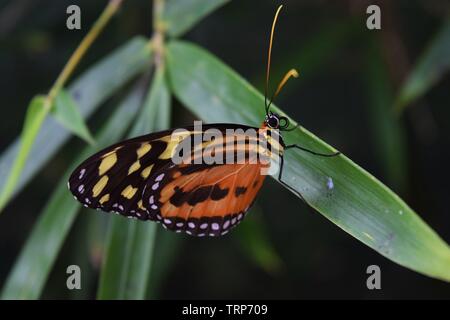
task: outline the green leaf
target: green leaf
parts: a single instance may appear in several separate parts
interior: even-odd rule
[[[75,101],[72,97],[68,92],[64,90],[60,90],[56,97],[55,102],[51,110],[52,115],[54,116],[56,120],[60,122],[64,127],[90,144],[94,144],[95,142],[84,120],[79,111]]]
[[[401,111],[409,104],[423,95],[435,84],[440,80],[450,67],[450,18],[447,18],[443,25],[429,46],[419,59],[416,65],[413,69],[402,88],[396,102],[396,110]]]
[[[176,264],[176,260],[182,247],[183,239],[176,234],[169,232],[157,232],[155,242],[158,245],[154,247],[153,257],[153,261],[149,280],[149,284],[146,296],[149,299],[158,299],[159,297],[161,286],[169,276],[172,268]]]
[[[20,139],[21,143],[17,154],[17,158],[15,159],[5,184],[1,190],[0,197],[0,212],[3,210],[13,193],[17,183],[37,135],[48,112],[49,112],[50,106],[48,101],[45,96],[35,96],[30,103],[28,107]]]
[[[369,53],[367,59],[368,63],[366,75],[366,79],[368,98],[368,117],[376,150],[375,153],[384,170],[389,183],[397,190],[404,190],[407,184],[407,175],[408,161],[405,137],[405,129],[402,125],[401,120],[396,116],[392,107],[394,102],[393,90],[386,68],[383,62],[380,50],[376,41],[369,46]]]
[[[138,73],[148,66],[150,50],[148,44],[148,39],[137,37],[129,41],[83,73],[80,77],[69,86],[68,91],[77,103],[81,115],[86,119],[112,94]],[[31,150],[33,161],[27,161],[20,173],[20,177],[12,195],[13,196],[19,192],[33,177],[55,154],[70,137],[70,133],[59,125],[53,118],[47,117],[43,123]],[[2,154],[0,158],[0,189],[3,188],[16,158],[20,147],[20,142],[17,138]]]
[[[107,247],[97,295],[98,299],[144,299],[147,291],[152,262],[156,228],[156,224],[124,219],[120,217],[113,217],[110,227]],[[159,68],[156,72],[146,100],[135,124],[131,130],[130,137],[168,128],[170,118],[170,96],[166,85],[163,68]]]
[[[283,180],[300,193],[311,206],[339,227],[389,259],[411,269],[429,276],[450,281],[450,248],[412,209],[387,187],[370,174],[343,155],[332,158],[318,157],[305,152],[292,149],[286,152]],[[201,118],[209,122],[228,122],[259,126],[264,116],[264,98],[252,86],[214,56],[192,44],[174,41],[169,44],[167,55],[168,67],[172,90],[180,101]],[[284,135],[284,139],[287,144],[296,143],[314,151],[330,153],[335,150],[305,129],[301,127]],[[334,181],[334,187],[330,189],[327,184],[329,177]],[[281,110],[274,106],[272,111],[284,114]],[[299,200],[299,206],[304,205]],[[287,212],[283,214],[295,214]]]
[[[282,265],[282,261],[276,251],[267,235],[266,229],[263,221],[261,221],[261,210],[258,206],[254,206],[251,210],[251,216],[255,218],[244,221],[236,231],[238,237],[240,241],[239,247],[242,248],[247,257],[250,257],[253,261],[255,263],[267,272],[273,274],[277,273]]]
[[[39,217],[30,235],[20,253],[7,279],[2,292],[2,299],[35,299],[39,298],[52,267],[77,214],[80,208],[80,204],[74,200],[67,188],[67,180],[72,170],[82,161],[98,149],[90,146],[85,148],[78,158],[71,164],[70,169],[66,171]],[[105,146],[113,143],[122,136],[138,109],[143,94],[141,89],[136,89],[124,100],[101,131],[97,138],[98,147]],[[62,287],[66,283],[61,283]]]
[[[210,0],[206,1],[202,0],[185,0],[181,1],[177,0],[167,0],[165,3],[163,15],[163,22],[166,26],[167,34],[174,37],[178,37],[190,29],[203,18],[215,10],[229,1],[230,0]]]

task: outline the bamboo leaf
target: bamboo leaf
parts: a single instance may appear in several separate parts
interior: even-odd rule
[[[137,88],[124,100],[101,131],[97,138],[98,147],[94,148],[90,146],[85,148],[78,158],[74,161],[57,186],[46,206],[41,213],[32,231],[20,253],[6,281],[1,295],[2,299],[35,299],[39,298],[52,267],[77,214],[81,205],[75,200],[67,189],[67,180],[75,166],[90,155],[99,147],[108,145],[114,142],[122,136],[139,107],[142,96],[142,90]]]
[[[77,103],[81,115],[86,119],[115,91],[148,65],[149,57],[149,51],[148,41],[144,38],[138,37],[131,40],[100,61],[85,72],[69,86],[68,91]],[[12,195],[12,197],[20,191],[60,148],[70,137],[70,133],[59,125],[54,119],[47,117],[43,123],[31,150],[33,161],[27,161],[20,173],[20,177]],[[17,156],[20,146],[20,142],[17,138],[0,156],[0,189],[5,187],[5,182]]]
[[[182,246],[183,240],[181,237],[170,232],[157,232],[155,241],[158,245],[154,247],[153,257],[153,261],[149,280],[149,284],[146,296],[149,299],[159,299],[160,290],[162,285],[169,275],[171,270],[172,266],[176,265],[176,260]]]
[[[282,265],[282,261],[276,251],[267,235],[266,229],[262,220],[261,222],[261,211],[260,207],[256,206],[251,209],[251,216],[256,218],[243,222],[241,225],[236,231],[238,237],[240,241],[239,246],[251,260],[267,272],[273,274],[277,273]]]
[[[44,120],[50,109],[49,101],[43,96],[38,96],[33,98],[28,107],[20,139],[21,143],[17,154],[17,158],[15,159],[5,184],[1,190],[0,197],[0,212],[3,210],[13,193],[21,173],[34,142]]]
[[[447,18],[443,25],[427,49],[422,55],[401,89],[396,104],[396,109],[401,112],[406,106],[423,95],[435,84],[439,81],[450,68],[450,18]]]
[[[284,181],[300,193],[311,206],[349,234],[396,263],[429,276],[450,281],[450,250],[447,244],[404,202],[387,187],[344,155],[332,158],[321,158],[298,150],[290,150],[285,153]],[[219,60],[204,50],[190,43],[173,41],[169,44],[167,55],[168,67],[172,90],[180,101],[201,118],[209,122],[228,122],[259,126],[264,116],[264,98],[252,86]],[[336,150],[305,129],[301,127],[284,135],[287,144],[297,143],[309,149],[329,153]],[[283,113],[279,108],[273,106],[273,111]],[[333,188],[327,182],[331,178],[333,182]],[[299,206],[303,205],[299,200]]]
[[[371,124],[371,129],[373,133],[374,144],[376,148],[375,153],[384,170],[389,183],[399,191],[404,190],[407,184],[407,164],[408,160],[407,155],[405,139],[405,131],[400,119],[396,116],[392,107],[394,102],[393,90],[392,90],[386,68],[382,60],[380,49],[375,42],[370,45],[367,59],[368,63],[366,77],[368,100],[368,106],[369,120]]]
[[[91,144],[95,143],[93,138],[83,118],[79,112],[78,108],[75,101],[72,97],[66,90],[61,90],[56,97],[54,106],[52,108],[51,112],[55,119],[61,123],[65,128],[86,141]]]
[[[206,1],[200,0],[185,0],[181,1],[175,0],[167,0],[164,7],[163,17],[162,18],[166,26],[167,32],[169,36],[177,37],[188,31],[190,29],[203,18],[215,10],[229,1],[230,0],[210,0]]]
[[[152,262],[156,228],[156,224],[126,219],[122,217],[113,217],[110,227],[107,248],[103,265],[97,297],[101,299],[144,299],[146,295]],[[131,130],[130,137],[168,128],[170,118],[170,99],[164,76],[164,70],[160,67],[156,72],[148,95],[135,124]]]

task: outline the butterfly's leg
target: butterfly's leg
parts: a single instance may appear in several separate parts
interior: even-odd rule
[[[303,147],[296,144],[291,144],[293,145],[289,145],[285,146],[285,150],[295,148],[300,149],[300,150],[308,152],[314,155],[326,157],[332,157],[337,156],[341,154],[339,151],[334,153],[330,154],[319,153],[308,149]]]
[[[282,175],[284,164],[284,158],[281,154],[280,159],[280,170],[278,176],[278,181],[284,186],[290,190],[300,198],[306,203],[308,202],[304,199],[304,198],[301,193],[292,187],[282,180]]]

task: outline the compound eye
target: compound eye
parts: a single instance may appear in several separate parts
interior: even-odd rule
[[[279,126],[279,120],[276,116],[272,116],[268,119],[268,123],[269,127],[274,128],[278,128]]]

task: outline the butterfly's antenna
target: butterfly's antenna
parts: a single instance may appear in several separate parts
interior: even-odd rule
[[[269,108],[269,103],[267,102],[268,92],[269,81],[270,75],[271,55],[273,40],[274,32],[278,16],[283,6],[284,5],[280,5],[277,10],[272,24],[269,43],[268,53],[267,64],[266,74],[265,93],[265,108],[266,114],[268,114]]]
[[[293,69],[289,70],[285,75],[278,85],[277,89],[268,102],[267,100],[268,94],[270,76],[271,56],[274,35],[276,23],[280,12],[283,6],[284,5],[280,5],[277,10],[273,21],[271,31],[269,44],[268,55],[266,75],[265,94],[265,108],[266,114],[268,114],[270,106],[281,90],[289,79],[289,78],[293,77],[297,78],[298,74],[297,70]]]
[[[298,71],[296,69],[292,69],[288,71],[280,82],[275,92],[272,96],[267,107],[267,111],[269,109],[271,105],[274,100],[278,95],[287,82],[291,77],[297,78],[299,75]]]

